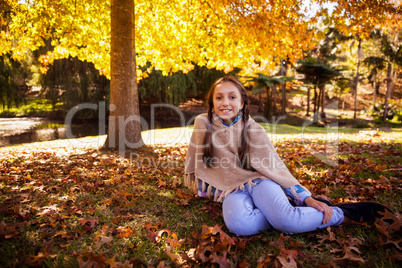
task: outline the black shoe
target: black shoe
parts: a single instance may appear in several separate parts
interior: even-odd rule
[[[319,198],[315,198],[314,196],[313,200],[314,199],[321,202],[325,203],[329,206],[334,206],[330,201],[323,199]],[[289,201],[291,204],[291,205],[295,207],[298,206],[294,201],[290,199]]]
[[[355,222],[374,222],[376,218],[380,218],[383,216],[378,212],[384,212],[387,210],[394,214],[390,209],[383,205],[375,202],[360,202],[356,203],[342,203],[335,205],[343,211],[345,216],[346,216]]]
[[[334,203],[333,205],[330,201],[320,198],[316,198],[314,197],[315,200],[322,202],[328,205],[329,206],[334,206]]]

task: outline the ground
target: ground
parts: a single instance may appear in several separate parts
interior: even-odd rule
[[[191,128],[184,129],[173,128],[154,130],[143,133],[144,137],[153,132],[148,142],[149,146],[136,150],[127,151],[127,157],[122,157],[116,152],[98,150],[106,136],[89,137],[72,140],[60,140],[0,148],[0,266],[5,267],[284,267],[400,267],[402,242],[401,231],[402,222],[399,214],[401,210],[402,132],[367,132],[339,133],[337,148],[325,142],[328,136],[326,132],[311,133],[302,137],[298,134],[279,134],[272,140],[280,155],[294,176],[315,195],[335,203],[341,202],[376,201],[389,206],[397,215],[387,214],[372,224],[338,226],[307,233],[291,235],[272,230],[250,237],[237,237],[227,230],[222,219],[221,204],[197,197],[182,184],[185,157],[187,149],[186,138],[175,144],[169,144],[173,137],[180,135],[189,136]]]

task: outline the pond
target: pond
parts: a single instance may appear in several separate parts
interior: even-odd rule
[[[81,122],[79,123],[73,122],[71,128],[67,127],[64,121],[55,121],[47,119],[34,117],[28,117],[24,118],[0,118],[0,147],[10,146],[18,144],[71,138],[70,132],[75,138],[90,136],[105,135],[107,127],[105,126],[99,126],[99,122],[97,120]],[[141,118],[145,121],[147,129],[157,129],[183,126],[183,119],[186,118],[186,123],[189,119],[184,116],[182,118],[176,115],[170,116],[157,116],[153,121],[147,117]]]
[[[18,144],[61,139],[66,139],[69,128],[60,121],[56,121],[40,118],[0,118],[0,147],[8,146]],[[104,135],[104,131],[99,131],[98,122],[93,122],[89,122],[74,124],[71,127],[71,132],[75,138],[83,137],[87,136]]]
[[[57,121],[36,117],[27,117],[23,118],[0,118],[0,147],[9,146],[19,144],[53,140],[71,138],[70,132],[76,138],[89,136],[106,135],[106,128],[104,123],[99,126],[98,120],[88,121],[73,121],[71,128],[67,127],[64,120]],[[141,120],[144,130],[178,127],[184,126],[192,123],[196,115],[206,112],[207,108],[202,101],[196,101],[192,100],[179,107],[166,104],[162,104],[147,106],[143,105],[141,116]]]

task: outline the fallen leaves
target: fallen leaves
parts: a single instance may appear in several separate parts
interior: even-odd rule
[[[95,245],[98,249],[99,248],[103,245],[106,244],[110,244],[112,242],[113,238],[114,237],[105,236],[101,235],[97,235],[96,237],[95,235],[95,241],[94,239]]]
[[[201,234],[197,235],[196,233],[193,233],[193,239],[194,237],[193,245],[195,246],[195,250],[191,251],[193,254],[194,258],[202,263],[215,263],[222,267],[231,267],[231,263],[235,267],[237,263],[237,255],[234,247],[236,244],[235,240],[228,235],[217,225],[213,227],[206,226],[204,225],[201,230]]]
[[[79,219],[78,222],[78,224],[82,226],[85,231],[91,232],[95,226],[95,224],[99,221],[97,220],[91,220],[83,219]]]
[[[17,237],[19,233],[19,229],[25,225],[27,223],[20,223],[16,225],[10,226],[11,225],[4,223],[6,222],[1,222],[0,225],[0,239],[9,239],[15,237]]]
[[[67,264],[74,266],[101,267],[161,267],[172,266],[195,267],[287,267],[314,266],[371,265],[367,252],[375,252],[377,247],[386,247],[386,255],[380,257],[395,263],[401,260],[401,215],[387,212],[372,226],[361,227],[371,235],[363,235],[345,227],[334,227],[307,234],[289,236],[273,231],[251,237],[235,237],[226,230],[222,218],[221,204],[198,198],[182,185],[186,145],[163,147],[147,147],[132,153],[132,158],[122,158],[115,152],[104,153],[89,146],[76,147],[61,141],[9,148],[1,148],[0,163],[0,254],[6,260],[0,266],[33,266]],[[297,178],[316,195],[324,195],[334,202],[349,200],[375,200],[379,195],[395,209],[399,209],[400,200],[395,194],[401,191],[401,145],[390,140],[377,142],[364,140],[355,143],[343,141],[339,143],[338,166],[330,167],[313,157],[310,150],[326,153],[325,145],[318,140],[303,141],[311,145],[308,151],[298,139],[285,138],[276,144],[278,151]],[[322,259],[315,254],[323,255]]]
[[[349,237],[346,239],[340,240],[336,240],[340,245],[340,249],[335,248],[331,251],[335,253],[340,253],[344,256],[340,257],[334,259],[338,261],[343,260],[347,260],[355,262],[359,262],[364,263],[365,261],[358,255],[356,255],[361,253],[359,250],[359,246],[363,244],[363,243],[360,239],[353,237]]]
[[[335,202],[340,202],[350,200],[357,200],[376,199],[378,193],[389,192],[397,192],[401,190],[401,174],[402,162],[401,157],[402,151],[400,142],[392,140],[392,137],[388,138],[376,138],[381,142],[375,142],[372,140],[365,140],[363,136],[358,142],[342,141],[338,142],[334,153],[327,153],[328,141],[324,140],[306,139],[302,141],[288,139],[277,144],[278,151],[285,160],[285,162],[295,175],[299,181],[317,195],[322,194],[328,195],[335,191],[345,191],[352,199],[342,199],[338,197],[333,198]],[[336,164],[332,169],[317,157],[312,157],[312,155],[320,155],[328,157],[332,162]]]
[[[29,255],[25,256],[25,264],[31,266],[42,266],[42,264],[44,260],[48,260],[50,258],[54,258],[58,255],[56,254],[52,254],[46,251],[46,250],[43,252],[39,252],[37,256]]]

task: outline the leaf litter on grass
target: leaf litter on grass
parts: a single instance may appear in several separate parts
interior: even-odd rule
[[[73,141],[63,140],[0,148],[0,242],[1,266],[36,266],[66,264],[91,267],[177,266],[234,267],[290,267],[323,265],[332,267],[361,265],[372,266],[379,261],[396,267],[401,260],[401,219],[399,213],[402,201],[401,191],[402,152],[400,139],[384,133],[374,136],[341,135],[338,145],[336,159],[339,165],[332,167],[314,158],[311,151],[322,152],[327,151],[320,135],[311,135],[302,142],[298,135],[282,135],[273,140],[278,152],[294,175],[317,196],[326,197],[332,202],[351,201],[380,200],[398,213],[387,213],[372,226],[365,225],[335,227],[310,233],[289,236],[274,230],[251,237],[236,237],[224,227],[220,204],[198,198],[183,186],[182,182],[187,144],[154,144],[129,152],[130,158],[122,158],[115,152],[99,151],[99,137],[85,138]],[[372,239],[363,232],[367,229],[378,240],[377,246],[371,243]],[[384,251],[382,257],[375,253],[379,247]],[[357,235],[356,230],[362,230],[363,236]],[[248,252],[253,247],[254,252]]]

